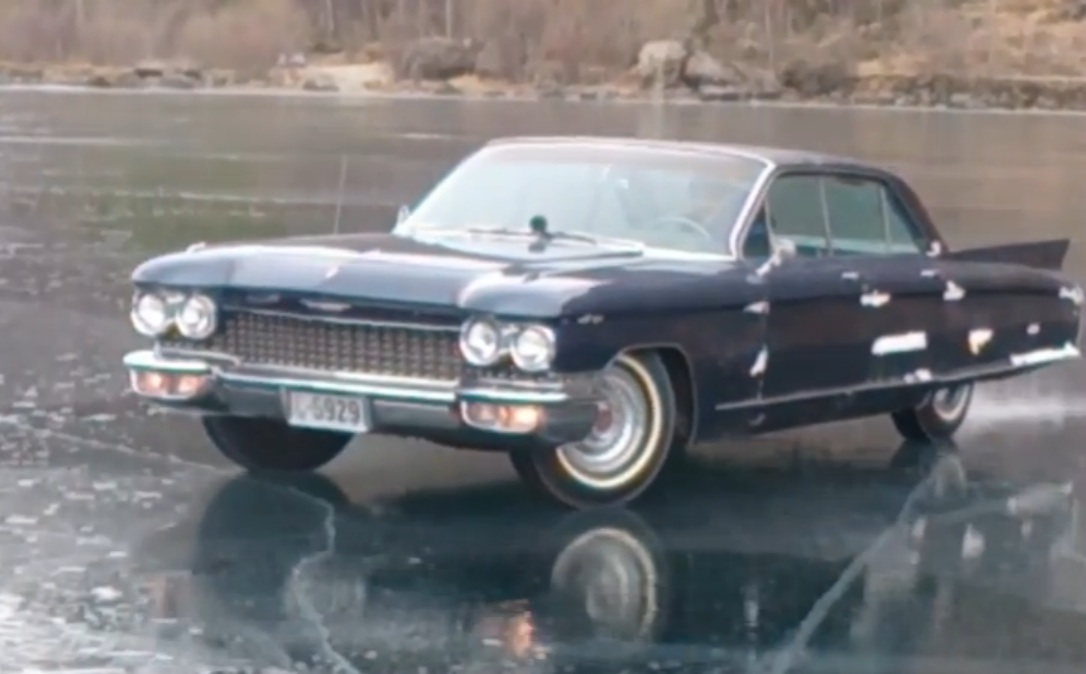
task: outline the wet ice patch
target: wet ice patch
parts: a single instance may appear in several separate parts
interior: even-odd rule
[[[1018,378],[978,387],[968,419],[966,428],[981,431],[1003,426],[1028,430],[1031,434],[1047,427],[1060,427],[1067,423],[1086,417],[1086,400],[1080,395],[1050,382],[1049,378],[1056,373],[1046,373],[1042,376]]]
[[[139,591],[140,575],[128,550],[139,545],[152,531],[176,524],[179,504],[187,505],[211,476],[194,468],[173,465],[167,470],[148,471],[145,464],[116,458],[108,464],[74,467],[0,467],[0,600],[0,671],[16,673],[44,671],[102,672],[145,671],[168,674],[206,670],[218,657],[206,649],[196,650],[191,642],[178,649],[157,639],[148,626],[147,606]],[[7,435],[27,434],[20,444],[48,443],[24,427]]]

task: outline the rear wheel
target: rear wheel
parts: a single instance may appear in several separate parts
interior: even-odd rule
[[[953,386],[932,392],[916,407],[898,411],[891,415],[892,420],[899,433],[907,440],[920,442],[950,439],[965,420],[971,405],[974,388],[972,382]]]
[[[258,473],[293,473],[314,471],[329,463],[343,451],[352,439],[352,435],[334,432],[295,428],[275,419],[225,416],[208,416],[201,419],[205,430],[215,447],[226,457],[249,472]]]
[[[567,506],[581,508],[625,504],[640,496],[652,485],[671,458],[681,456],[680,442],[676,435],[676,398],[667,369],[656,354],[631,355],[623,353],[603,375],[603,399],[597,424],[585,440],[564,445],[550,451],[515,451],[511,455],[513,467],[524,482],[534,489]]]

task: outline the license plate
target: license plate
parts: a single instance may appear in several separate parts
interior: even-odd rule
[[[369,429],[369,419],[367,401],[361,397],[331,395],[292,391],[288,395],[288,423],[293,426],[339,431],[351,433],[366,433]]]

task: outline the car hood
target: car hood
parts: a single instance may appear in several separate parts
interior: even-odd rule
[[[697,303],[704,293],[693,292],[710,278],[738,271],[735,264],[725,259],[575,241],[552,241],[545,246],[534,246],[532,237],[491,235],[411,237],[387,233],[312,237],[206,247],[160,256],[144,263],[132,274],[136,285],[160,285],[193,288],[254,290],[333,298],[348,298],[374,304],[440,308],[534,317],[554,316],[580,312],[608,312],[636,306],[641,309],[676,308],[676,302]]]

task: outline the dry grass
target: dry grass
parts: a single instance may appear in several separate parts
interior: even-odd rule
[[[140,0],[3,0],[0,4],[0,58],[15,62],[86,62],[101,65],[130,64],[145,58],[187,57],[209,65],[236,68],[258,68],[273,65],[279,53],[305,48],[311,36],[310,18],[297,0]]]
[[[272,65],[279,54],[318,46],[344,49],[350,58],[377,43],[387,52],[422,34],[482,38],[509,79],[552,77],[567,81],[590,81],[614,76],[631,65],[639,46],[649,39],[696,37],[720,58],[777,71],[796,60],[843,63],[861,72],[947,72],[970,75],[1078,76],[1086,74],[1086,22],[1072,16],[1077,0],[138,0],[1,0],[0,5],[0,59],[18,62],[86,62],[105,65],[130,63],[143,58],[187,57],[216,68],[259,69]]]

